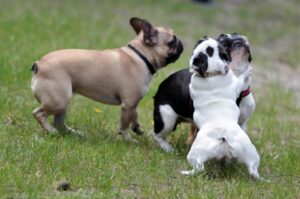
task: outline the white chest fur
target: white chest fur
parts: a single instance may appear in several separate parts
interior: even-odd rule
[[[205,122],[212,121],[223,120],[237,121],[239,116],[239,109],[235,102],[237,98],[237,87],[238,81],[231,70],[225,75],[223,75],[212,77],[206,78],[202,78],[197,75],[193,74],[189,87],[191,95],[195,109],[194,116],[194,121],[198,127],[203,126]]]

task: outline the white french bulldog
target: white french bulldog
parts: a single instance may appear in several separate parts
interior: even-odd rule
[[[251,67],[237,78],[228,66],[228,56],[223,46],[213,39],[205,37],[203,41],[199,43],[196,47],[190,60],[190,69],[193,73],[189,87],[191,96],[195,110],[193,116],[194,122],[200,130],[188,154],[187,159],[192,166],[194,169],[180,172],[185,175],[192,175],[200,171],[204,170],[204,163],[209,160],[214,159],[235,159],[247,165],[249,173],[254,179],[259,179],[259,175],[258,170],[260,162],[260,158],[255,147],[251,142],[247,134],[238,124],[238,120],[240,113],[236,100],[239,94],[249,86],[249,81],[252,71]]]
[[[167,152],[173,151],[173,147],[168,143],[167,138],[172,132],[174,132],[178,124],[182,122],[187,122],[191,123],[191,130],[186,143],[192,145],[198,131],[193,121],[193,115],[194,109],[191,97],[190,98],[189,86],[192,74],[189,70],[189,68],[185,68],[172,74],[160,84],[154,97],[154,104],[153,119],[154,123],[153,136],[154,140],[158,143],[161,148]],[[246,36],[235,33],[230,34],[221,34],[216,39],[225,49],[229,58],[229,66],[233,73],[238,77],[248,69],[251,65],[252,57],[248,40]],[[238,96],[236,103],[240,110],[240,113],[238,123],[245,132],[247,132],[247,123],[255,109],[255,100],[249,86],[247,89],[242,91]],[[250,77],[247,83],[252,82]],[[194,48],[198,46],[198,41],[197,43]]]

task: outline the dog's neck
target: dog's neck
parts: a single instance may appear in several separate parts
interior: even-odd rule
[[[200,74],[194,73],[192,76],[193,81],[195,81],[196,82],[192,84],[196,89],[205,89],[209,90],[210,89],[226,87],[227,85],[231,84],[232,80],[232,76],[234,76],[234,74],[232,70],[229,70],[226,74],[222,74],[219,72],[215,71],[213,74],[213,72],[209,72],[211,73],[209,77],[208,78],[198,75]],[[192,83],[192,81],[190,82]],[[199,83],[196,83],[197,82]]]
[[[155,69],[149,60],[138,50],[133,46],[130,44],[126,45],[139,56],[145,63],[147,67],[152,75],[155,74],[156,70]]]

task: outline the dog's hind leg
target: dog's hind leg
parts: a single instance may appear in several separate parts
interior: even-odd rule
[[[38,107],[40,108],[35,109],[32,113],[35,118],[42,127],[43,128],[49,133],[54,134],[58,134],[57,129],[56,129],[48,123],[47,118],[50,114],[45,110],[44,111],[43,107]]]
[[[204,170],[204,166],[205,162],[214,158],[218,158],[219,149],[223,143],[223,140],[218,139],[209,137],[212,133],[216,133],[215,132],[219,134],[220,130],[219,129],[215,129],[207,131],[207,129],[203,128],[198,131],[197,136],[188,154],[187,159],[190,164],[193,168],[192,170],[186,171],[181,171],[181,174],[186,175],[193,175]]]
[[[191,176],[189,175],[194,175],[204,170],[204,165],[205,161],[207,161],[206,157],[202,157],[201,155],[201,151],[199,151],[199,154],[195,154],[194,151],[190,151],[187,157],[187,159],[190,164],[193,168],[193,169],[179,172],[184,175]]]
[[[66,109],[61,112],[56,114],[54,114],[53,126],[59,131],[66,131],[72,133],[79,133],[77,132],[73,129],[74,128],[69,127],[65,124],[65,120],[67,111],[67,109]]]
[[[173,147],[166,141],[166,137],[175,129],[176,122],[178,117],[174,110],[168,105],[158,105],[160,106],[155,106],[154,111],[154,133],[153,137],[154,139],[160,146],[164,151],[169,152],[173,151]]]
[[[71,82],[68,78],[60,77],[61,79],[57,78],[60,76],[54,76],[49,79],[42,76],[34,76],[32,82],[32,90],[35,96],[41,105],[41,107],[34,110],[33,115],[41,125],[47,132],[53,133],[57,133],[57,129],[56,129],[51,125],[47,122],[47,118],[50,114],[53,115],[59,114],[59,116],[54,119],[54,123],[55,127],[59,127],[63,126],[65,114],[64,112],[72,96],[72,87]]]
[[[181,174],[186,175],[193,175],[200,172],[204,170],[204,164],[209,158],[207,155],[209,152],[205,147],[204,143],[198,143],[197,142],[197,146],[192,145],[192,147],[189,153],[188,154],[187,159],[190,164],[193,168],[192,170],[185,171],[181,171]],[[201,146],[199,145],[198,144],[201,144]],[[205,140],[204,138],[203,140]]]
[[[53,124],[56,129],[61,130],[66,130],[67,128],[65,124],[66,110],[66,109],[64,110],[60,113],[58,113],[54,115],[54,119]]]
[[[252,177],[257,180],[260,179],[258,171],[259,166],[260,162],[260,158],[255,147],[251,142],[246,133],[242,132],[238,135],[240,135],[238,139],[236,139],[234,144],[231,144],[231,146],[234,151],[234,153],[237,157],[235,158],[239,159],[237,160],[247,165],[248,171],[251,177]]]
[[[258,180],[260,179],[258,171],[259,166],[260,162],[260,158],[256,150],[255,146],[251,143],[249,143],[249,147],[248,145],[247,149],[244,149],[246,153],[245,156],[246,157],[247,157],[244,161],[245,164],[247,165],[249,174],[255,179]]]

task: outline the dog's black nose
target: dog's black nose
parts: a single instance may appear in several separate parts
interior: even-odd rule
[[[178,52],[180,55],[183,51],[184,49],[183,42],[182,44],[181,40],[178,39]]]

